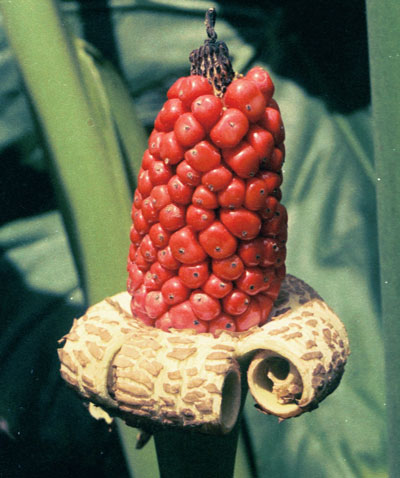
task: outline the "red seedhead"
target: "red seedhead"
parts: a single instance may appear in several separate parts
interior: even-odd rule
[[[211,17],[207,17],[209,38],[203,47],[191,53],[191,75],[177,79],[167,92],[167,99],[156,117],[140,167],[131,212],[132,224],[127,268],[128,272],[127,289],[131,297],[131,313],[147,325],[165,330],[188,328],[200,333],[242,332],[268,322],[286,272],[287,211],[281,203],[282,167],[285,157],[284,139],[285,134],[279,107],[273,98],[274,86],[268,73],[262,67],[254,67],[245,76],[235,74],[228,57],[222,59],[224,47],[213,39]]]

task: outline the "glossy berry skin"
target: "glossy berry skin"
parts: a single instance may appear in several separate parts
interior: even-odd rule
[[[273,98],[274,86],[268,73],[260,67],[254,67],[244,76],[237,76],[222,95],[217,96],[207,79],[197,75],[180,78],[168,89],[166,101],[156,117],[140,167],[131,212],[132,224],[127,268],[128,274],[127,289],[131,297],[131,310],[133,315],[147,325],[165,330],[187,328],[199,333],[241,332],[268,322],[286,272],[287,211],[281,203],[282,168],[285,158],[284,138],[285,134],[279,107]]]

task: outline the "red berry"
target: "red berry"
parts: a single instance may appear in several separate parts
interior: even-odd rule
[[[243,240],[250,240],[255,238],[259,234],[261,227],[261,222],[260,217],[255,213],[244,208],[240,208],[235,210],[222,209],[220,213],[220,220],[233,235]]]
[[[156,319],[165,313],[168,309],[168,305],[166,304],[160,291],[152,291],[147,294],[145,301],[145,308],[146,312],[151,319]]]
[[[175,175],[168,181],[168,189],[169,195],[172,201],[176,203],[185,205],[190,203],[192,199],[193,188],[182,182],[179,176]]]
[[[211,274],[207,280],[202,287],[205,293],[215,298],[220,299],[226,296],[231,291],[233,287],[232,282],[224,280],[218,277],[214,274]]]
[[[267,237],[262,239],[263,248],[262,259],[260,263],[261,267],[268,267],[274,265],[277,261],[280,250],[276,240],[272,238]]]
[[[207,187],[211,191],[216,192],[220,191],[224,189],[229,185],[232,178],[232,173],[224,166],[221,165],[203,174],[202,179],[202,184]]]
[[[157,251],[153,244],[152,240],[148,234],[146,234],[143,239],[140,246],[140,251],[147,262],[154,262],[154,259],[155,261],[157,255]]]
[[[197,143],[204,139],[206,133],[204,129],[194,116],[192,113],[185,113],[177,119],[174,127],[174,131],[177,139],[182,146],[187,148],[192,147]]]
[[[219,331],[228,331],[232,332],[236,331],[236,326],[234,320],[228,314],[222,313],[215,319],[209,322],[209,325],[208,332],[214,334],[214,335]]]
[[[157,223],[152,225],[149,231],[149,235],[152,241],[154,246],[159,249],[166,247],[168,244],[170,236],[171,234],[159,223]]]
[[[162,161],[155,161],[149,168],[148,172],[150,180],[153,186],[166,184],[173,175],[171,167],[167,165]]]
[[[196,186],[200,184],[201,178],[201,174],[196,170],[185,160],[178,164],[176,171],[177,174],[183,183],[187,184],[189,186]]]
[[[249,125],[247,117],[239,110],[234,108],[228,108],[223,114],[220,120],[215,124],[210,133],[210,137],[215,145],[220,148],[232,148],[239,144],[239,143],[248,131]]]
[[[256,152],[259,159],[264,161],[270,158],[273,152],[274,148],[274,139],[271,133],[258,125],[254,124],[250,126],[250,127],[248,132],[246,136],[246,141],[253,147]]]
[[[270,171],[276,172],[280,171],[283,165],[285,157],[284,151],[283,151],[279,148],[274,148],[271,156],[269,160],[266,164],[268,169],[272,170]]]
[[[262,116],[266,107],[266,101],[263,94],[255,83],[245,78],[241,78],[233,81],[228,87],[224,96],[224,101],[226,106],[239,109],[243,113],[244,113],[250,122],[257,122]]]
[[[184,301],[188,298],[190,293],[190,289],[184,285],[180,278],[175,276],[169,279],[162,285],[161,290],[164,300],[168,305],[175,305],[180,303]]]
[[[273,280],[272,280],[269,287],[263,294],[267,295],[273,302],[278,298],[281,286],[281,279],[277,278]]]
[[[240,315],[235,318],[236,328],[237,331],[244,331],[248,330],[253,327],[259,325],[261,319],[261,315],[260,304],[256,301],[252,300],[250,305],[246,311]]]
[[[260,211],[260,214],[263,219],[268,219],[272,218],[276,210],[279,203],[279,201],[273,196],[268,196],[263,207]]]
[[[193,311],[198,318],[202,320],[208,321],[214,319],[220,314],[221,310],[220,301],[208,295],[202,291],[197,290],[192,293],[189,300]]]
[[[167,247],[159,251],[157,255],[157,258],[160,264],[167,269],[173,271],[178,269],[181,265],[181,264],[173,255],[170,246],[167,246]]]
[[[255,211],[259,210],[265,205],[268,194],[267,186],[264,180],[260,178],[253,178],[247,180],[246,184],[246,188],[245,199],[244,204],[245,208]]]
[[[242,275],[236,282],[236,286],[241,290],[247,294],[251,295],[255,295],[262,291],[265,287],[264,278],[264,273],[260,268],[256,267],[247,268]]]
[[[257,66],[251,69],[246,75],[245,78],[252,81],[257,84],[265,99],[267,104],[270,102],[272,97],[274,93],[274,85],[270,76],[267,71],[261,67]]]
[[[207,209],[214,209],[218,207],[218,200],[216,194],[211,191],[204,185],[199,185],[195,190],[192,197],[192,201],[193,205]]]
[[[192,113],[205,129],[208,132],[216,122],[217,122],[221,115],[223,105],[221,100],[217,97],[212,94],[210,95],[204,95],[199,97],[192,103],[191,108]]]
[[[143,234],[139,233],[135,228],[134,224],[133,224],[130,230],[130,241],[134,244],[138,245],[141,241],[143,237]],[[132,219],[134,219],[133,217]],[[135,212],[136,214],[136,211]]]
[[[158,214],[154,207],[153,202],[152,202],[150,197],[147,197],[147,198],[143,200],[141,209],[143,216],[148,223],[152,224],[157,221]]]
[[[180,77],[174,82],[168,90],[167,93],[167,97],[168,99],[177,98],[179,97],[179,93],[183,85],[186,80],[186,77]]]
[[[265,324],[268,320],[271,311],[273,306],[273,301],[269,296],[262,294],[258,294],[256,298],[254,298],[258,301],[260,308],[260,321],[259,325],[261,326]]]
[[[159,286],[158,286],[156,281],[153,275],[150,271],[147,271],[144,277],[143,285],[147,292],[159,290]]]
[[[214,222],[215,218],[215,212],[211,209],[206,209],[192,205],[187,208],[186,215],[186,220],[187,224],[197,231],[200,231],[210,226]]]
[[[234,237],[222,223],[218,221],[214,221],[209,227],[199,233],[199,242],[208,255],[216,259],[222,259],[231,256],[236,251],[237,241]]]
[[[166,268],[161,264],[158,262],[154,262],[150,268],[150,271],[153,277],[153,279],[159,289],[160,289],[163,283],[167,280],[174,276],[174,271],[172,271]]]
[[[284,141],[285,137],[285,132],[281,117],[280,112],[273,108],[267,107],[265,110],[263,115],[259,123],[262,127],[269,131],[273,135],[276,145]]]
[[[156,144],[153,140],[153,150],[156,146],[155,145],[157,144],[157,157],[152,155],[148,149],[147,149],[143,155],[142,160],[141,168],[144,170],[148,170],[151,165],[155,160],[159,159],[159,148],[161,140],[163,133],[160,133],[154,130],[152,134],[153,135],[154,134],[158,135],[157,138],[157,142]],[[149,141],[150,143],[150,138]]]
[[[271,218],[263,222],[261,230],[261,235],[265,237],[277,237],[286,226],[287,224],[287,215],[285,207],[282,204],[278,203],[275,212]]]
[[[244,140],[234,148],[223,150],[223,158],[228,165],[239,177],[246,178],[254,177],[258,172],[260,165],[260,160],[254,148]]]
[[[221,157],[216,147],[207,141],[201,141],[192,148],[185,153],[185,160],[197,171],[202,172],[206,172],[220,165]]]
[[[154,187],[150,195],[151,200],[156,211],[159,211],[164,207],[171,203],[171,199],[168,192],[168,188],[166,184],[161,184],[163,185],[158,185]]]
[[[220,206],[226,208],[232,209],[241,207],[244,201],[245,196],[246,184],[244,180],[237,177],[233,177],[231,181],[226,188],[218,193],[218,201]]]
[[[129,276],[130,280],[130,294],[132,295],[134,291],[138,289],[143,283],[144,277],[144,272],[139,269],[136,263],[131,262],[128,267]]]
[[[179,277],[184,285],[192,289],[196,289],[202,286],[209,277],[209,266],[207,261],[205,261],[200,263],[192,265],[188,265],[184,264],[179,269]]]
[[[170,131],[172,132],[165,133],[162,139],[160,149],[160,158],[167,164],[176,164],[183,159],[185,151],[184,149],[178,141],[174,131]]]
[[[257,238],[251,241],[241,242],[238,248],[238,254],[247,268],[248,267],[253,267],[259,265],[262,259],[263,251],[263,246],[261,238]]]
[[[173,307],[169,310],[169,314],[172,322],[172,327],[178,329],[194,329],[198,333],[202,333],[207,332],[208,328],[207,322],[201,320],[197,318],[192,309],[189,300]]]
[[[176,259],[185,264],[195,264],[202,261],[206,258],[206,253],[199,243],[193,230],[190,226],[186,226],[172,234],[169,244],[173,255]]]
[[[145,198],[150,195],[151,192],[153,187],[153,184],[150,178],[149,170],[145,170],[141,169],[139,172],[138,177],[138,181],[137,186],[142,198]],[[152,164],[150,167],[154,166]]]
[[[211,85],[205,77],[198,75],[191,75],[184,78],[182,82],[179,84],[178,95],[179,98],[189,109],[192,103],[197,97],[205,95],[213,95],[213,89]]]
[[[141,208],[142,200],[143,199],[138,189],[136,189],[134,194],[134,198],[133,200],[131,217],[133,217],[134,207],[135,209],[139,209]]]
[[[161,224],[166,230],[171,231],[175,231],[185,225],[185,214],[186,210],[184,206],[172,203],[166,206],[160,211],[159,216],[159,220]]]
[[[280,186],[282,183],[282,175],[274,172],[268,171],[264,171],[260,172],[260,178],[262,178],[266,186],[268,196],[269,195],[270,195],[277,191]]]
[[[244,313],[247,309],[250,303],[250,298],[247,294],[240,290],[234,289],[222,299],[222,303],[224,311],[234,316],[240,315]]]
[[[146,272],[150,267],[150,263],[146,261],[140,250],[138,249],[136,252],[136,254],[135,259],[134,259],[137,266],[141,271]]]
[[[145,152],[142,159],[142,169],[148,169],[150,164],[154,161],[160,158],[160,149],[161,143],[164,133],[154,129],[151,134],[148,140],[148,148]]]
[[[172,329],[172,322],[170,316],[168,312],[165,313],[155,321],[155,327],[165,331],[166,332],[168,332],[171,327]]]
[[[214,274],[223,279],[230,280],[235,280],[239,278],[242,274],[244,270],[244,266],[242,261],[238,255],[235,254],[231,256],[224,259],[213,259],[212,264],[212,269]]]
[[[183,113],[187,112],[187,109],[179,99],[175,98],[174,99],[170,99],[165,102],[162,108],[158,114],[155,121],[155,125],[158,130],[168,132],[173,130],[176,121]]]
[[[150,227],[150,224],[144,217],[141,210],[134,212],[134,214],[133,223],[136,230],[139,234],[145,234],[149,231]]]

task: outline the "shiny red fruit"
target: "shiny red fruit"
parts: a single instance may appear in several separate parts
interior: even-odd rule
[[[209,131],[219,119],[221,115],[223,105],[221,99],[212,94],[210,95],[204,95],[199,97],[192,103],[191,108],[192,113],[205,129],[207,131]]]
[[[261,326],[267,323],[270,313],[273,307],[273,301],[269,296],[262,294],[258,294],[256,298],[254,298],[258,301],[260,308],[260,320],[259,325]]]
[[[134,213],[133,222],[135,228],[138,233],[143,235],[147,233],[149,230],[151,225],[150,224],[144,217],[141,210],[139,210]]]
[[[250,240],[255,238],[259,234],[261,227],[261,222],[260,217],[255,213],[244,208],[240,208],[236,210],[230,210],[224,209],[220,211],[220,220],[233,235],[243,240]]]
[[[230,183],[232,179],[232,175],[231,171],[224,166],[221,165],[203,174],[202,179],[202,184],[207,187],[210,191],[217,192],[225,189]]]
[[[262,291],[265,288],[264,275],[263,271],[257,267],[253,267],[251,268],[247,268],[239,279],[235,282],[238,289],[249,295],[255,295]]]
[[[173,271],[178,269],[181,265],[181,263],[176,259],[174,257],[171,250],[170,246],[167,246],[167,247],[161,250],[157,253],[157,258],[160,264],[164,267],[168,269]]]
[[[187,208],[186,215],[186,220],[187,224],[197,231],[200,231],[207,228],[214,222],[215,218],[215,212],[211,209],[207,209],[192,205]]]
[[[184,285],[192,289],[196,289],[200,287],[205,283],[209,276],[209,267],[208,260],[197,264],[191,265],[184,264],[180,267],[178,273],[180,278]]]
[[[267,104],[270,102],[272,97],[274,93],[274,85],[270,76],[266,70],[258,66],[254,66],[245,76],[245,78],[254,82],[258,87],[264,96],[265,100]]]
[[[241,79],[234,80],[228,87],[225,93],[224,98],[225,105],[231,108],[236,108],[246,115],[247,119],[251,122],[256,122],[261,119],[266,107],[266,101],[263,94],[255,83],[245,78],[239,78]]]
[[[199,243],[193,230],[190,226],[186,226],[173,233],[170,239],[169,243],[173,256],[183,264],[194,264],[206,260],[206,253]]]
[[[176,98],[170,99],[165,102],[162,108],[158,114],[155,121],[155,127],[160,131],[164,131],[168,132],[173,130],[176,120],[184,113],[188,111],[182,101]]]
[[[153,186],[162,185],[166,184],[173,175],[171,167],[160,160],[153,162],[148,171],[149,178]]]
[[[256,238],[252,240],[240,243],[237,253],[242,260],[246,267],[251,267],[258,266],[262,259],[263,249],[262,238]]]
[[[157,261],[152,264],[150,268],[150,273],[152,274],[154,282],[155,282],[159,290],[160,289],[161,289],[162,284],[166,282],[169,279],[174,276],[174,271],[172,271],[166,268],[161,264]]]
[[[174,131],[177,139],[183,147],[188,148],[193,147],[196,143],[200,142],[204,138],[206,134],[204,129],[192,113],[185,113],[177,119],[174,127]]]
[[[178,204],[185,205],[191,202],[194,189],[190,186],[186,184],[180,179],[178,175],[174,175],[168,182],[168,192],[170,197],[173,202]]]
[[[154,245],[149,235],[147,234],[146,234],[143,239],[141,243],[139,248],[145,260],[152,263],[156,258],[157,254],[157,250]]]
[[[162,295],[160,291],[153,291],[146,294],[145,305],[145,309],[148,316],[152,319],[156,319],[165,313],[168,309],[168,305],[164,300]]]
[[[222,223],[218,221],[214,221],[209,227],[199,233],[199,242],[208,255],[216,259],[222,259],[231,256],[236,251],[237,241],[235,238]]]
[[[214,274],[211,274],[207,280],[202,287],[205,293],[215,298],[220,299],[226,296],[232,290],[233,286],[231,281],[224,280],[218,277]]]
[[[181,181],[189,186],[196,186],[200,184],[201,180],[201,174],[196,170],[185,160],[178,164],[177,169],[176,167],[176,172]]]
[[[164,228],[168,231],[175,231],[185,225],[185,214],[186,210],[184,206],[172,203],[162,209],[159,214],[159,221]]]
[[[254,148],[250,144],[245,141],[243,141],[234,148],[223,150],[223,158],[230,168],[241,178],[250,178],[256,175],[260,166],[260,160]]]
[[[165,331],[166,332],[168,332],[171,327],[172,329],[172,322],[170,316],[168,312],[166,312],[160,317],[156,320],[154,325],[155,327]]]
[[[142,202],[142,206],[141,209],[143,216],[148,223],[152,224],[157,221],[158,213],[155,209],[150,197],[146,197]]]
[[[232,148],[238,145],[247,132],[249,127],[249,123],[247,117],[239,110],[235,108],[229,108],[224,111],[222,116],[220,119],[211,130],[210,136],[214,144],[218,147],[223,149],[226,148]]]
[[[161,160],[163,160],[165,164],[176,164],[183,159],[185,150],[178,141],[174,131],[170,131],[172,132],[165,133],[162,139],[160,149],[160,156]]]
[[[245,139],[249,144],[253,147],[257,154],[259,159],[265,161],[270,158],[273,152],[274,148],[274,139],[271,133],[258,125],[254,124],[250,126],[250,127]]]
[[[154,129],[150,135],[148,142],[148,148],[145,152],[142,159],[142,169],[148,169],[150,164],[156,160],[160,158],[160,149],[161,143],[164,133]]]
[[[246,186],[245,199],[244,204],[245,208],[255,211],[261,210],[265,204],[267,199],[268,193],[267,185],[263,179],[258,177],[256,178],[248,179],[246,182]]]
[[[137,187],[143,199],[150,195],[151,192],[153,187],[153,184],[150,178],[149,170],[145,170],[141,169],[139,172],[138,177]],[[152,163],[151,168],[153,165]]]
[[[270,171],[261,171],[259,175],[263,180],[265,184],[267,190],[267,194],[270,195],[277,191],[281,185],[282,183],[282,176],[281,174]]]
[[[260,304],[256,301],[252,300],[250,305],[246,311],[242,314],[235,318],[236,327],[236,331],[244,331],[248,330],[253,327],[259,325],[261,319],[261,315]]]
[[[221,160],[221,156],[216,148],[210,142],[206,141],[201,141],[192,148],[185,153],[185,160],[197,171],[201,172],[205,172],[209,171],[220,165]]]
[[[171,203],[171,199],[169,195],[168,190],[167,184],[161,184],[163,185],[159,185],[155,186],[151,192],[150,197],[154,207],[157,211],[159,211],[164,207]]]
[[[192,309],[189,301],[187,301],[173,307],[169,310],[169,314],[172,322],[172,327],[178,329],[192,329],[199,333],[204,333],[208,331],[208,327],[207,322],[201,320],[197,318]]]
[[[228,314],[222,313],[215,319],[209,322],[208,332],[214,334],[214,335],[220,331],[226,331],[235,332],[236,330],[236,325],[232,317],[231,318]]]
[[[186,107],[190,108],[193,101],[200,96],[213,94],[213,89],[211,85],[205,77],[198,75],[191,75],[187,77],[184,77],[180,83],[177,89],[177,97],[183,102]]]
[[[227,313],[235,316],[243,314],[246,311],[250,304],[250,298],[247,294],[240,290],[232,289],[222,300],[223,310]]]
[[[200,290],[192,292],[189,300],[193,311],[198,318],[202,320],[208,321],[214,319],[220,314],[221,310],[221,306],[219,300],[215,299],[215,298],[208,295]]]
[[[284,141],[285,137],[285,132],[283,124],[281,117],[280,112],[273,108],[267,107],[265,110],[263,115],[259,123],[262,127],[269,131],[273,135],[276,145],[277,145]]]
[[[231,181],[226,188],[218,193],[218,201],[220,206],[226,208],[232,209],[241,207],[243,204],[245,198],[246,184],[244,180],[237,177],[233,177]]]
[[[205,185],[199,185],[195,190],[192,197],[192,201],[193,205],[207,209],[216,209],[218,206],[218,200],[216,194],[208,189]]]
[[[235,254],[224,259],[213,259],[212,264],[212,269],[214,274],[223,279],[228,280],[236,280],[241,276],[244,271],[244,266],[242,261],[238,255]]]
[[[190,289],[184,285],[180,278],[175,276],[169,279],[162,285],[161,290],[164,300],[168,305],[175,305],[180,303],[184,301],[189,297],[190,293]]]
[[[171,234],[159,223],[157,223],[152,225],[149,231],[149,235],[151,239],[153,244],[156,248],[161,249],[167,246],[169,241],[170,236]]]

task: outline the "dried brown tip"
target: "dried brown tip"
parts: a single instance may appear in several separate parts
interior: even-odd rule
[[[222,96],[226,90],[227,86],[231,83],[235,76],[229,56],[229,49],[223,41],[217,41],[217,35],[214,29],[216,18],[216,12],[215,8],[210,8],[206,13],[205,23],[208,39],[204,41],[204,45],[198,49],[192,51],[189,58],[191,63],[191,75],[200,75],[206,77],[213,86],[216,96]]]

